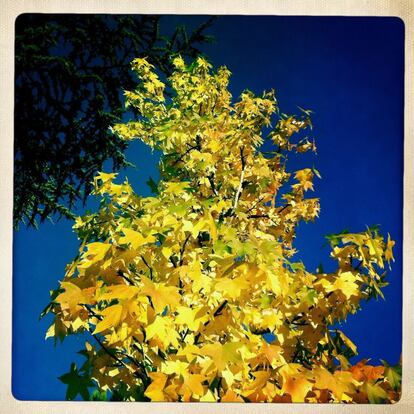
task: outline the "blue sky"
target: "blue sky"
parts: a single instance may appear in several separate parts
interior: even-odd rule
[[[226,65],[232,73],[230,88],[235,98],[246,87],[257,93],[274,88],[282,113],[297,112],[297,105],[313,110],[314,137],[318,148],[317,156],[294,158],[289,164],[291,170],[314,164],[323,177],[315,183],[315,195],[321,199],[320,220],[299,226],[295,244],[298,256],[312,272],[321,262],[328,271],[334,264],[325,245],[324,235],[344,230],[361,231],[368,225],[380,224],[383,234],[390,233],[397,242],[394,254],[396,260],[388,276],[389,286],[384,289],[385,299],[364,304],[362,311],[348,319],[341,329],[357,344],[359,354],[356,359],[371,358],[374,364],[383,358],[392,364],[397,363],[401,353],[402,301],[402,218],[404,59],[404,25],[398,18],[326,17],[271,17],[221,16],[209,31],[217,39],[214,44],[201,47],[215,66]],[[86,337],[74,335],[55,347],[52,340],[43,340],[52,318],[39,319],[39,315],[49,299],[49,290],[56,288],[64,273],[65,266],[77,254],[78,242],[71,229],[72,223],[66,219],[54,224],[47,222],[41,225],[39,230],[22,229],[14,234],[13,311],[13,366],[12,391],[16,398],[26,400],[64,400],[66,387],[56,378],[69,370],[70,362],[83,360],[76,352],[82,348]],[[127,156],[137,166],[123,171],[139,194],[148,195],[149,191],[145,183],[149,175],[157,177],[157,157],[137,141],[128,149]],[[167,34],[178,24],[184,23],[192,28],[206,19],[201,16],[164,16],[160,27]],[[91,200],[89,208],[97,204]]]

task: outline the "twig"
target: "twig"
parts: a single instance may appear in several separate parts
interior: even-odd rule
[[[191,234],[189,234],[186,238],[180,250],[180,257],[179,266],[183,266],[184,256],[185,249],[189,239],[191,236]]]
[[[214,174],[209,174],[211,175],[207,176],[208,179],[212,190],[214,194],[214,195],[218,196],[218,193],[215,187],[214,178]]]
[[[279,210],[278,209],[278,213],[280,213],[286,209],[287,207],[291,206],[289,203],[285,205]]]
[[[142,254],[141,256],[140,256],[147,268],[149,269],[150,273],[150,279],[153,280],[153,270],[151,266],[150,266]]]
[[[125,280],[131,285],[135,286],[135,283],[129,278],[120,270],[118,270],[117,275],[121,277]]]
[[[132,362],[140,370],[133,373],[137,376],[142,380],[144,384],[149,385],[149,379],[144,366],[132,356],[125,352],[121,353]],[[100,346],[104,351],[106,353],[120,364],[126,368],[129,369],[128,365],[121,359],[115,355],[116,350],[111,350],[107,348],[97,335],[90,332],[93,338],[97,341]],[[100,315],[96,314],[90,306],[86,304],[80,304],[85,307],[92,316],[97,318],[97,319],[101,320],[104,318]]]
[[[253,206],[249,208],[246,212],[247,213],[249,213],[266,197],[263,196],[259,198],[260,199],[256,201]]]
[[[245,163],[244,153],[243,155],[244,148],[242,147],[240,148],[240,152],[242,168],[241,172],[239,185],[236,193],[234,202],[232,210],[235,211],[237,207],[240,196],[242,191],[242,187],[244,182],[245,166],[246,166]]]

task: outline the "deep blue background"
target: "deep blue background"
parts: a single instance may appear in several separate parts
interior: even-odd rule
[[[245,87],[259,94],[264,90],[274,88],[282,113],[297,112],[296,105],[313,110],[314,135],[318,149],[318,157],[299,157],[291,160],[290,168],[294,169],[314,164],[323,176],[315,185],[315,195],[321,199],[321,218],[314,223],[299,225],[296,244],[298,256],[312,272],[321,262],[328,271],[334,266],[323,236],[346,229],[361,232],[367,225],[380,224],[384,234],[389,232],[396,241],[395,262],[388,278],[390,285],[383,290],[387,299],[365,303],[361,312],[349,318],[342,330],[357,343],[359,354],[355,360],[371,357],[374,364],[381,358],[393,364],[398,362],[401,353],[402,299],[402,218],[404,28],[401,20],[394,18],[324,17],[262,17],[222,16],[209,31],[216,37],[216,44],[201,47],[215,66],[225,64],[233,73],[230,88],[236,98]],[[75,336],[54,347],[53,340],[44,341],[45,332],[52,321],[50,317],[39,322],[38,317],[49,298],[48,291],[55,288],[63,277],[65,265],[76,255],[78,243],[71,229],[72,222],[63,220],[54,225],[46,221],[37,231],[22,229],[15,233],[14,245],[13,304],[13,393],[16,398],[27,400],[64,400],[66,387],[56,378],[69,370],[70,362],[83,360],[76,352],[82,348],[85,337]],[[144,195],[150,194],[144,183],[150,174],[156,179],[157,157],[139,142],[132,144],[126,155],[137,166],[125,172],[137,192]],[[167,34],[179,23],[192,27],[205,20],[204,16],[164,16],[162,29]]]

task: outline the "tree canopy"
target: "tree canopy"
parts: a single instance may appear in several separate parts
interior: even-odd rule
[[[316,150],[315,144],[305,133],[311,129],[310,111],[304,110],[299,116],[280,113],[273,90],[257,96],[246,89],[235,102],[228,90],[230,72],[224,66],[215,71],[205,59],[198,58],[188,66],[180,56],[173,60],[174,72],[167,82],[173,94],[165,95],[166,84],[147,60],[138,57],[131,64],[140,81],[137,87],[125,93],[127,104],[136,109],[136,120],[113,125],[113,131],[121,140],[139,139],[163,153],[160,163],[161,180],[153,185],[154,196],[142,197],[135,193],[128,182],[116,183],[116,174],[100,172],[94,179],[94,193],[102,199],[99,211],[76,219],[74,227],[81,243],[78,256],[68,266],[64,278],[45,311],[56,316],[46,336],[57,339],[81,332],[89,332],[95,343],[86,342],[83,352],[87,362],[78,369],[75,365],[62,379],[68,386],[68,399],[78,394],[89,397],[88,388],[95,388],[93,399],[168,401],[325,402],[363,403],[395,402],[399,399],[400,367],[372,366],[364,360],[352,366],[348,359],[357,354],[357,347],[343,332],[331,326],[358,311],[362,301],[381,296],[385,280],[385,269],[393,259],[391,238],[384,239],[376,227],[359,232],[330,235],[331,256],[337,263],[336,270],[328,273],[321,268],[312,273],[295,256],[294,241],[298,222],[316,220],[319,212],[319,199],[309,196],[318,173],[313,167],[289,172],[287,156]],[[263,152],[263,142],[272,142],[273,151]]]
[[[92,188],[91,182],[96,171],[102,169],[105,161],[110,160],[115,171],[129,164],[123,155],[128,143],[111,135],[108,129],[110,125],[120,121],[124,112],[122,95],[119,88],[132,88],[135,80],[128,63],[135,57],[144,56],[167,76],[171,72],[170,57],[176,53],[191,56],[199,54],[198,45],[212,40],[204,33],[213,20],[206,18],[206,22],[189,34],[184,27],[178,27],[170,37],[162,36],[159,29],[160,17],[147,15],[132,16],[116,15],[69,15],[23,14],[16,19],[15,64],[15,151],[14,174],[14,225],[16,229],[20,222],[33,227],[47,218],[74,217],[73,208],[78,200],[84,200]]]

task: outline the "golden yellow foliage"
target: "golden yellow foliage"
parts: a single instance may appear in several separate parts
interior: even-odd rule
[[[358,402],[396,401],[398,374],[365,364],[349,367],[347,359],[357,353],[356,346],[342,332],[329,329],[331,325],[358,311],[361,301],[382,294],[385,263],[393,259],[391,238],[386,242],[375,228],[360,233],[331,236],[332,256],[339,264],[333,273],[311,273],[299,262],[293,261],[295,229],[300,221],[313,221],[319,214],[319,199],[305,197],[313,188],[313,179],[320,174],[309,167],[290,174],[286,169],[287,153],[315,150],[315,142],[300,138],[301,132],[312,126],[307,111],[299,116],[279,115],[273,91],[257,96],[246,90],[235,104],[227,88],[230,74],[224,66],[214,72],[208,62],[201,58],[187,66],[179,56],[173,62],[176,69],[169,81],[172,98],[163,95],[166,88],[146,59],[135,59],[132,65],[141,81],[136,90],[125,93],[127,103],[139,113],[138,120],[114,125],[112,131],[125,140],[139,139],[163,153],[160,164],[161,179],[153,197],[139,197],[127,182],[115,184],[116,174],[100,173],[96,176],[94,193],[106,200],[97,213],[77,218],[74,228],[83,243],[80,256],[71,264],[51,307],[56,319],[47,335],[59,337],[80,331],[89,331],[97,341],[97,347],[88,346],[84,352],[88,359],[86,370],[99,390],[117,393],[125,400],[178,401]],[[274,152],[260,152],[264,140],[273,141]],[[289,184],[289,192],[280,191]]]

